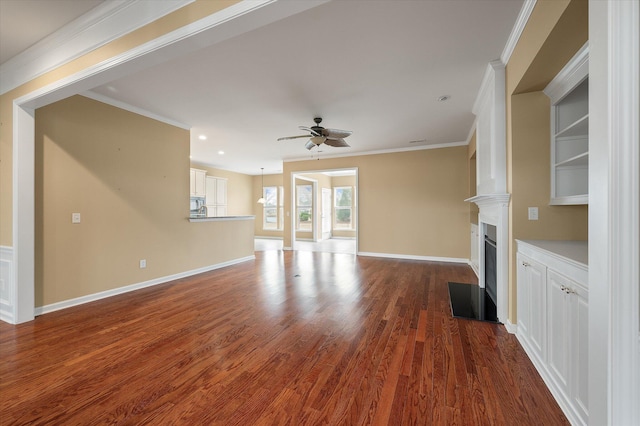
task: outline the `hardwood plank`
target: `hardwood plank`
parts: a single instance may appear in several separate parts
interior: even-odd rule
[[[96,424],[195,424],[228,425],[475,424],[564,425],[568,423],[514,336],[507,333],[503,326],[451,318],[447,281],[476,283],[473,271],[466,265],[365,257],[335,253],[257,252],[255,260],[41,316],[30,323],[14,326],[0,322],[0,409],[3,425]]]

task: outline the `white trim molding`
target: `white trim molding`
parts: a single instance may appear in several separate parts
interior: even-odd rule
[[[256,256],[252,255],[241,258],[235,259],[217,264],[191,270],[142,282],[100,292],[35,308],[35,315],[40,315],[99,300],[113,296],[130,292],[148,287],[166,283],[187,277],[225,267],[234,265],[248,261],[254,260]]]
[[[551,100],[552,105],[558,102],[572,89],[588,77],[589,67],[589,42],[587,41],[583,46],[545,88],[543,91]]]
[[[609,150],[611,157],[609,191],[609,234],[611,251],[610,262],[611,321],[610,376],[610,401],[611,425],[640,424],[640,264],[640,123],[640,6],[637,1],[608,1],[609,31],[609,91],[608,95],[609,115]]]
[[[464,258],[439,257],[435,256],[424,256],[404,254],[377,253],[375,252],[364,252],[358,251],[357,256],[375,257],[395,259],[406,260],[430,261],[434,262],[457,263],[468,264],[469,260]]]
[[[7,246],[0,246],[0,320],[10,323],[15,323],[13,310],[14,300],[13,294],[14,282],[13,247]]]
[[[105,104],[143,116],[164,123],[186,130],[190,130],[192,126],[167,117],[162,116],[139,107],[134,106],[90,90],[80,94],[83,96]]]
[[[106,1],[7,61],[0,66],[0,95],[5,93],[112,41],[160,18],[196,0],[165,0],[161,1],[129,0],[127,1]]]
[[[500,59],[503,64],[507,64],[512,54],[534,8],[536,4],[536,0],[525,0],[512,30],[502,53]]]

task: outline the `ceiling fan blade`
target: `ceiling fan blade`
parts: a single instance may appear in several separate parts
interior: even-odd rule
[[[324,143],[327,145],[335,147],[350,147],[350,145],[348,145],[344,139],[340,138],[327,138]]]
[[[317,146],[310,140],[305,144],[305,148],[309,150],[310,150],[314,147]]]
[[[302,138],[308,138],[311,136],[307,135],[302,135],[298,136],[282,137],[277,139],[278,141],[287,140]]]
[[[348,131],[336,129],[332,129],[326,128],[322,130],[322,132],[323,136],[330,137],[334,139],[339,139],[347,137],[351,135],[353,131]]]
[[[320,136],[316,131],[308,127],[304,126],[299,126],[299,129],[302,130],[310,132],[312,136]]]

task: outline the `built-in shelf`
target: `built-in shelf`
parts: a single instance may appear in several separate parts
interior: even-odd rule
[[[556,133],[556,139],[567,137],[582,136],[588,136],[588,132],[589,118],[588,113],[571,124],[567,127]]]
[[[572,167],[588,167],[588,159],[589,155],[588,152],[584,152],[568,159],[555,164],[556,168],[560,168],[561,167],[565,168]]]
[[[544,91],[551,98],[551,176],[550,205],[565,205],[588,204],[589,128],[589,120],[588,53],[588,45],[585,45],[548,86]]]

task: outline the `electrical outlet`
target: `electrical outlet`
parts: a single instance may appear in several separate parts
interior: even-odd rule
[[[141,269],[146,268],[146,259],[143,259],[139,261],[139,266]]]
[[[538,220],[538,208],[536,207],[529,207],[528,210],[528,220]]]
[[[81,223],[81,214],[79,213],[72,213],[72,222],[73,224],[77,224]]]

